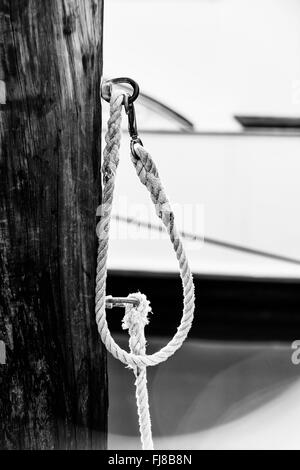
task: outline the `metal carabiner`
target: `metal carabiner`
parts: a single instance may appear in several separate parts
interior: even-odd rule
[[[130,100],[128,96],[129,95],[124,95],[124,105],[125,111],[128,117],[128,130],[132,141],[140,143],[142,145],[141,141],[138,136],[137,125],[135,110],[134,106],[132,102],[130,104]]]
[[[139,94],[139,87],[137,83],[133,80],[127,77],[120,77],[105,81],[102,85],[101,90],[101,94],[102,98],[108,102],[110,101],[111,84],[119,84],[126,83],[132,86],[133,91],[132,96],[125,92],[124,95],[123,103],[128,119],[128,129],[131,140],[130,145],[131,153],[135,158],[139,158],[133,146],[137,143],[143,146],[142,142],[138,135],[136,118],[135,109],[133,103],[137,98]]]

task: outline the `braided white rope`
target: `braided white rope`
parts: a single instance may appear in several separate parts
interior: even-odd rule
[[[155,206],[158,217],[162,219],[174,248],[179,263],[180,275],[182,280],[184,297],[184,306],[181,322],[173,339],[161,350],[151,355],[146,355],[146,342],[144,332],[144,327],[148,322],[147,314],[150,310],[149,303],[144,295],[139,293],[133,295],[139,299],[138,307],[126,306],[123,328],[129,330],[130,339],[129,343],[130,353],[120,348],[113,339],[108,328],[105,309],[106,293],[108,239],[112,207],[115,176],[119,160],[119,151],[121,136],[121,114],[124,95],[111,86],[110,111],[110,117],[108,123],[108,128],[105,138],[106,144],[103,155],[103,186],[102,203],[97,210],[97,215],[102,216],[97,226],[97,233],[99,240],[97,263],[96,290],[96,320],[101,338],[106,347],[112,354],[116,358],[133,369],[136,377],[136,397],[138,410],[140,431],[143,449],[153,450],[153,445],[147,385],[146,367],[158,364],[168,359],[184,342],[192,323],[194,311],[194,286],[192,276],[179,234],[174,223],[174,215],[160,180],[157,169],[148,152],[140,144],[135,144],[134,151],[131,157],[140,181],[147,187]]]
[[[195,304],[193,279],[179,234],[174,223],[174,216],[159,177],[157,169],[149,153],[140,144],[135,144],[134,148],[136,156],[132,155],[132,160],[140,180],[147,188],[155,205],[157,214],[165,226],[168,233],[178,260],[184,295],[182,319],[172,340],[161,350],[151,355],[145,355],[129,353],[118,346],[111,336],[106,320],[105,303],[107,268],[108,236],[111,216],[115,176],[119,160],[119,151],[121,136],[121,118],[123,98],[123,93],[111,86],[110,117],[108,123],[108,128],[105,138],[106,144],[103,154],[103,185],[102,204],[97,211],[97,215],[101,215],[101,219],[97,226],[97,233],[99,240],[97,263],[96,288],[96,320],[101,338],[106,347],[116,359],[132,367],[154,366],[166,360],[178,350],[186,338],[192,324]]]
[[[144,328],[149,322],[148,315],[151,311],[150,303],[147,299],[145,295],[138,292],[134,294],[130,294],[130,298],[133,296],[139,300],[139,304],[136,308],[130,305],[126,305],[125,314],[122,324],[123,329],[128,329],[130,337],[129,344],[132,354],[145,355],[146,351],[146,341],[144,332]],[[141,367],[134,367],[133,370],[135,374],[136,397],[139,420],[139,426],[143,451],[144,450],[153,450],[153,445],[149,407],[146,366]]]

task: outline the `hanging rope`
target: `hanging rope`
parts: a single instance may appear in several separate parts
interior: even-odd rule
[[[121,136],[121,117],[123,104],[128,105],[130,97],[119,90],[110,82],[109,86],[110,114],[107,132],[105,136],[106,145],[103,154],[103,184],[102,203],[97,210],[97,215],[101,217],[96,230],[99,241],[97,263],[96,290],[96,320],[101,338],[107,349],[114,357],[133,369],[136,376],[136,394],[142,443],[144,449],[153,449],[149,411],[146,372],[146,367],[156,365],[166,360],[178,350],[186,338],[192,323],[194,310],[194,284],[186,255],[178,232],[175,225],[173,213],[159,177],[157,169],[150,155],[143,147],[137,135],[134,111],[132,104],[129,110],[129,128],[132,139],[131,146],[131,158],[140,181],[145,185],[149,192],[158,216],[162,221],[168,233],[178,260],[183,289],[183,312],[181,322],[173,339],[161,350],[151,355],[145,355],[144,325],[149,311],[149,303],[142,294],[131,294],[128,298],[127,303],[135,303],[135,306],[126,306],[126,310],[123,325],[128,328],[130,337],[130,353],[119,347],[113,339],[108,328],[106,317],[106,303],[110,298],[106,298],[107,257],[108,249],[108,239],[110,224],[116,172],[119,161],[119,151]],[[137,321],[139,314],[141,319]]]
[[[149,322],[148,315],[151,311],[150,303],[144,294],[138,293],[130,294],[130,297],[134,297],[139,300],[139,305],[136,307],[131,306],[130,304],[125,307],[125,315],[123,319],[122,326],[123,329],[128,329],[130,338],[129,343],[130,350],[133,354],[144,355],[146,354],[146,341],[144,332],[144,328]],[[149,409],[149,403],[147,385],[146,365],[142,367],[132,367],[136,378],[135,384],[136,388],[136,397],[139,420],[139,425],[142,445],[142,449],[153,450],[153,444],[151,428],[151,421]]]

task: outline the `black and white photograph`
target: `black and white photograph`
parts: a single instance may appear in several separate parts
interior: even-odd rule
[[[14,451],[82,451],[100,451],[98,464],[151,468],[168,465],[191,466],[200,451],[300,450],[300,0],[0,0],[0,456]]]

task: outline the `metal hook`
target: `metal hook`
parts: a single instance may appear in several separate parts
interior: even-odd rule
[[[128,95],[128,103],[130,104],[134,102],[137,98],[139,94],[139,87],[137,83],[133,80],[131,78],[125,77],[121,77],[117,78],[111,79],[104,81],[101,88],[101,95],[104,100],[108,102],[110,101],[110,84],[118,84],[126,83],[130,85],[132,87],[133,91],[132,95]]]

